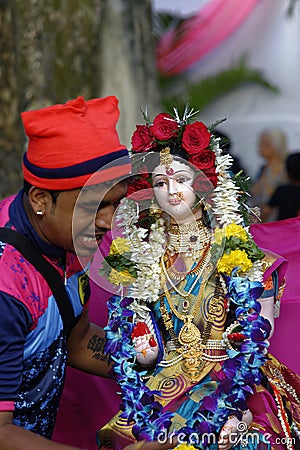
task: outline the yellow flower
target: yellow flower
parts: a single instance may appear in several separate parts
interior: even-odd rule
[[[222,240],[225,236],[225,231],[222,227],[222,229],[218,228],[217,227],[214,233],[214,242],[219,245],[221,245],[222,241]]]
[[[227,238],[229,238],[232,236],[238,238],[243,241],[247,241],[249,238],[249,237],[245,229],[241,226],[234,223],[232,223],[227,226],[226,226],[224,231]]]
[[[233,250],[228,254],[224,254],[220,259],[217,265],[217,269],[221,272],[225,274],[230,275],[234,268],[239,267],[239,272],[247,272],[253,265],[250,259],[248,258],[247,253],[243,250]]]
[[[176,446],[175,450],[196,450],[196,449],[193,445],[189,444],[178,444],[180,445]]]
[[[126,285],[131,284],[134,280],[134,279],[127,270],[121,271],[120,272],[112,268],[110,273],[108,277],[109,282],[116,285]]]
[[[110,256],[120,254],[122,254],[126,252],[129,252],[130,248],[130,245],[128,239],[119,237],[115,237],[117,238],[112,241],[109,253]]]

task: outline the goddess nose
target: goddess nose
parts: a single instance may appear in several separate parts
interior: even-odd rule
[[[172,194],[177,193],[178,189],[177,188],[177,182],[171,178],[169,179],[168,188],[169,194]]]

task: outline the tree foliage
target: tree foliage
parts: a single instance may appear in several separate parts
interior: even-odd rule
[[[176,103],[178,110],[182,111],[187,103],[193,104],[197,109],[202,110],[208,105],[222,96],[243,85],[251,83],[256,84],[275,93],[279,93],[278,87],[266,79],[262,71],[248,66],[245,54],[238,62],[234,64],[228,69],[217,73],[208,77],[204,77],[197,82],[190,82],[187,78],[182,76],[169,78],[161,78],[161,85],[163,102],[166,108],[170,111]]]
[[[0,198],[15,192],[18,188],[22,179],[20,163],[24,148],[25,139],[20,120],[20,112],[66,101],[79,95],[89,98],[104,95],[115,94],[119,97],[121,110],[120,130],[130,135],[135,125],[140,119],[140,109],[148,108],[153,116],[163,104],[168,108],[189,102],[201,109],[218,97],[244,83],[256,83],[276,92],[276,87],[266,80],[261,72],[247,67],[245,58],[229,70],[192,84],[184,76],[160,80],[158,86],[155,65],[154,42],[175,19],[167,16],[160,20],[156,16],[152,22],[151,0],[0,0],[0,74],[0,174],[2,182],[0,186]],[[182,19],[176,18],[176,25],[180,24]]]

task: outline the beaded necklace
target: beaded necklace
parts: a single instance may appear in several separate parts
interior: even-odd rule
[[[176,254],[183,253],[187,255],[192,257],[194,261],[199,260],[203,247],[206,247],[209,243],[211,238],[211,234],[207,227],[204,224],[202,218],[187,224],[170,224],[167,231],[167,248],[171,254]]]
[[[187,299],[192,291],[200,275],[198,273],[188,292],[183,292],[178,289],[169,276],[168,271],[165,265],[164,260],[164,255],[162,255],[161,260],[161,266],[163,270],[163,273],[166,279],[173,289],[182,297]]]

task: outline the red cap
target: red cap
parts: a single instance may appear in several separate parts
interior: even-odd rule
[[[86,101],[80,96],[64,104],[59,104],[36,110],[21,113],[25,132],[29,139],[27,150],[23,159],[23,171],[24,179],[34,186],[48,189],[65,190],[79,188],[87,184],[96,184],[118,178],[130,174],[131,164],[126,147],[120,144],[116,126],[119,116],[118,99],[114,96],[110,96]]]

